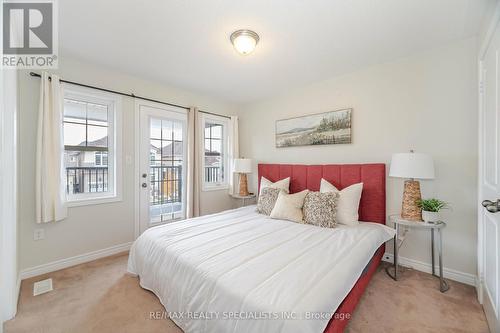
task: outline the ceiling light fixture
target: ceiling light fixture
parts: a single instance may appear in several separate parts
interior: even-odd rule
[[[238,30],[232,33],[230,37],[231,42],[236,50],[242,55],[246,55],[250,53],[254,50],[256,46],[259,41],[259,37],[258,34],[251,30],[241,29],[243,30]]]

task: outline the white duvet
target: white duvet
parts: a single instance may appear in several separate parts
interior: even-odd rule
[[[154,292],[165,307],[167,315],[185,332],[323,332],[332,315],[349,292],[380,245],[394,236],[394,230],[381,224],[363,222],[356,226],[341,226],[333,229],[323,228],[280,220],[275,220],[255,212],[255,205],[212,215],[172,223],[152,228],[143,233],[131,247],[128,265],[128,272],[139,275],[141,287]]]

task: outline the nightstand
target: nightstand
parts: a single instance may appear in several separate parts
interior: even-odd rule
[[[394,263],[393,267],[388,267],[386,269],[386,273],[397,282],[398,276],[399,249],[403,243],[406,235],[409,229],[413,229],[430,230],[431,239],[432,275],[438,277],[440,280],[440,291],[445,292],[450,288],[443,276],[442,244],[442,230],[446,227],[446,223],[441,221],[433,223],[415,221],[411,221],[403,219],[398,215],[392,215],[388,217],[393,224],[396,232],[394,238]],[[439,275],[435,274],[435,229],[438,234],[438,251]],[[400,236],[400,229],[403,229],[403,234]],[[391,268],[394,270],[391,273]]]
[[[241,207],[244,207],[247,199],[248,200],[255,198],[257,196],[254,194],[250,194],[247,196],[242,196],[238,194],[231,194],[232,199],[233,198],[242,200],[242,204]]]

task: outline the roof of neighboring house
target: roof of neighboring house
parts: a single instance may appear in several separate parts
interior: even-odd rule
[[[183,142],[176,141],[166,145],[162,147],[162,157],[181,156],[183,153]],[[205,161],[205,165],[210,166],[215,165],[219,163],[218,157],[221,156],[218,154],[210,153],[209,150],[205,150],[207,159]],[[156,153],[160,154],[160,148],[152,145],[150,145],[150,149]],[[172,152],[172,143],[173,145],[173,155]]]
[[[162,157],[179,156],[183,154],[183,142],[177,141],[172,142],[174,143],[170,143],[162,147]],[[78,146],[93,146],[102,147],[107,145],[107,136],[93,141],[89,141],[86,145],[85,141],[80,143]],[[207,159],[206,162],[207,165],[212,165],[219,162],[217,158],[220,154],[210,152],[210,151],[205,149]],[[160,152],[160,148],[150,145],[150,149],[158,153]],[[173,155],[172,152],[172,144],[173,146]]]
[[[163,157],[168,156],[173,156],[171,155],[177,156],[182,155],[183,151],[183,143],[178,141],[174,141],[176,142],[173,142],[173,155],[172,152],[172,143],[170,143],[162,147],[162,155]],[[160,148],[152,145],[150,145],[151,150],[155,151],[156,153],[160,153]]]
[[[173,156],[182,155],[183,153],[183,143],[178,141],[174,141],[174,142],[167,145],[163,147],[162,151],[162,155],[165,156],[170,156],[175,155]],[[173,149],[173,153],[172,151]]]
[[[183,151],[183,143],[179,141],[175,141],[173,144],[174,145],[173,150],[173,155],[176,156],[182,155]],[[172,156],[172,142],[162,147],[163,156]],[[221,155],[219,153],[211,152],[205,148],[206,156],[217,156]],[[155,146],[151,145],[151,150],[157,152],[155,153],[160,153],[160,148]]]
[[[98,147],[106,147],[108,144],[108,138],[109,137],[105,136],[101,138],[96,140],[87,142],[87,143],[84,141],[77,145],[80,146],[88,146],[93,147],[91,146]]]

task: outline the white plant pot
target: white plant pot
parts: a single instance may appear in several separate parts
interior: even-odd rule
[[[422,218],[425,222],[430,223],[440,222],[440,217],[439,212],[432,212],[423,210],[422,213]]]

